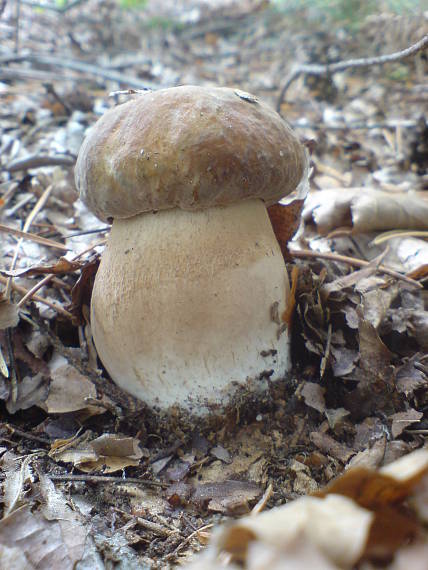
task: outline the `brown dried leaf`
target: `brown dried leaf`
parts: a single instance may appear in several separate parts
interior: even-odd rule
[[[420,421],[424,414],[411,408],[404,412],[399,412],[392,415],[388,418],[393,421],[392,422],[391,430],[393,438],[398,437],[403,432],[405,428],[416,423]]]
[[[41,474],[35,483],[29,463],[32,456],[25,457],[20,464],[11,454],[4,459],[6,478],[5,482],[7,510],[4,517],[0,522],[0,568],[51,570],[72,570],[83,557],[87,536],[87,529],[82,523],[80,515],[69,507],[65,498],[48,478]],[[12,565],[4,565],[11,553],[19,554]],[[38,508],[26,503],[33,502],[36,496]]]
[[[311,407],[321,413],[324,413],[326,409],[326,406],[324,397],[325,389],[318,384],[310,382],[304,382],[301,393],[307,406]]]
[[[129,458],[134,460],[138,460],[143,456],[143,452],[140,447],[140,442],[138,439],[130,437],[122,437],[115,434],[103,434],[103,435],[91,441],[91,446],[99,456],[111,456]]]
[[[381,562],[389,562],[398,550],[420,535],[427,537],[423,527],[424,515],[428,513],[428,449],[423,449],[408,455],[377,471],[361,467],[350,469],[323,490],[312,496],[302,498],[254,517],[245,517],[214,534],[212,546],[208,548],[200,562],[207,563],[194,568],[218,568],[219,555],[227,559],[226,567],[232,568],[241,567],[257,570],[268,568],[283,570],[291,568],[303,569],[307,561],[306,550],[320,554],[319,564],[310,567],[341,569],[353,567],[374,557]],[[395,559],[400,561],[403,550]],[[421,510],[421,504],[427,508]]]
[[[353,372],[359,359],[359,355],[358,351],[344,347],[337,347],[333,345],[331,347],[331,353],[333,357],[332,367],[333,373],[335,377],[342,377],[347,375]]]
[[[238,481],[224,481],[224,482],[200,484],[196,486],[191,500],[201,508],[206,508],[213,512],[219,512],[231,515],[243,514],[250,511],[250,505],[255,502],[261,496],[262,492],[259,486],[253,483]]]
[[[425,192],[413,192],[393,193],[363,188],[338,188],[309,193],[303,213],[305,220],[312,218],[322,234],[340,227],[351,226],[355,232],[363,233],[377,230],[400,229],[419,229],[423,230],[428,228],[428,201]]]
[[[366,541],[372,519],[372,514],[358,506],[352,501],[344,497],[332,495],[324,499],[313,497],[305,497],[257,516],[242,519],[218,535],[215,544],[218,552],[227,552],[234,562],[241,563],[247,568],[251,568],[252,546],[256,543],[264,544],[275,549],[277,557],[283,561],[287,560],[289,548],[293,552],[296,542],[300,542],[319,553],[319,556],[331,564],[331,568],[350,567],[357,561]],[[300,548],[296,557],[303,556],[304,548]]]
[[[76,320],[76,325],[85,323],[85,318],[83,312],[83,306],[85,305],[89,307],[95,276],[97,272],[99,264],[99,256],[95,256],[82,267],[80,275],[72,290],[71,295],[72,302],[67,309],[73,314]]]
[[[312,432],[310,435],[311,442],[323,452],[339,460],[341,463],[346,464],[355,452],[347,447],[347,446],[337,441],[327,434],[320,432]]]
[[[33,406],[37,406],[43,408],[49,393],[49,383],[48,378],[40,373],[33,376],[26,376],[18,383],[18,395],[16,400],[9,399],[6,404],[6,407],[9,413],[13,414],[20,410],[24,410]]]
[[[4,329],[14,327],[18,325],[19,319],[19,311],[17,305],[11,302],[5,298],[3,293],[0,293],[0,329]]]
[[[88,473],[95,471],[100,470],[104,473],[110,473],[121,470],[129,466],[137,466],[143,453],[139,446],[139,440],[114,434],[106,434],[95,439],[91,440],[91,434],[89,431],[76,439],[72,438],[68,441],[60,441],[54,442],[48,455],[56,461],[69,462],[81,471]]]
[[[54,265],[46,266],[34,266],[22,269],[13,270],[13,271],[0,270],[1,273],[7,276],[15,277],[19,277],[43,274],[65,274],[74,272],[82,267],[82,263],[77,261],[70,261],[63,257],[60,257],[58,261]]]
[[[47,521],[39,511],[33,513],[28,506],[24,506],[0,521],[0,546],[19,550],[22,554],[21,558],[25,559],[26,565],[19,568],[43,570],[72,570],[83,555],[84,540],[80,552],[74,548],[70,549],[67,541],[76,537],[77,524],[69,530],[68,535],[64,535],[58,520]],[[7,565],[2,568],[9,568]],[[63,502],[66,502],[64,497]]]
[[[304,199],[297,199],[287,204],[278,203],[266,208],[276,237],[285,258],[288,257],[288,244],[299,228],[301,220],[301,214],[304,203]]]
[[[232,461],[230,454],[223,446],[219,445],[218,445],[211,449],[210,454],[214,456],[216,458],[225,463],[231,463]]]
[[[397,390],[407,396],[412,395],[414,391],[428,384],[428,378],[423,372],[414,365],[419,362],[421,355],[419,354],[414,355],[406,362],[395,371],[395,379]]]
[[[102,413],[106,411],[99,407],[91,406],[87,403],[86,398],[96,398],[96,389],[93,383],[91,382],[75,368],[58,352],[54,352],[49,365],[51,380],[49,395],[46,401],[46,408],[49,413],[66,413],[84,410],[88,410],[92,415]]]

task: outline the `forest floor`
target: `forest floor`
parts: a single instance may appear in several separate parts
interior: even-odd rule
[[[113,1],[87,0],[61,11],[61,5],[20,2],[19,23],[14,3],[0,3],[0,93],[0,196],[1,296],[0,466],[3,483],[3,518],[0,522],[1,555],[15,557],[16,568],[62,568],[95,569],[166,568],[183,563],[204,546],[217,523],[248,513],[265,493],[266,510],[318,490],[354,464],[380,467],[424,445],[428,431],[428,201],[427,51],[387,65],[345,69],[329,76],[302,73],[282,92],[293,65],[331,62],[389,54],[407,48],[428,33],[428,20],[422,16],[382,14],[346,19],[346,15],[306,9],[285,11],[261,1],[163,3],[161,9],[121,7]],[[88,324],[91,287],[109,228],[92,216],[78,200],[72,169],[86,130],[110,107],[135,95],[125,90],[168,87],[180,84],[223,85],[250,92],[279,110],[311,150],[311,189],[303,209],[303,223],[288,250],[288,267],[297,284],[292,333],[293,371],[286,381],[277,383],[254,406],[242,401],[218,429],[159,422],[141,404],[115,387],[97,360]],[[29,234],[22,242],[18,229]]]

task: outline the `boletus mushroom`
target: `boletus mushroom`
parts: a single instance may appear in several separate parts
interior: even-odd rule
[[[152,407],[166,410],[175,405],[196,415],[203,415],[214,409],[224,409],[240,386],[252,390],[262,389],[268,380],[283,379],[290,367],[289,334],[272,314],[273,307],[280,316],[289,301],[289,284],[285,264],[268,216],[266,208],[294,190],[306,176],[307,162],[304,148],[285,121],[268,106],[249,94],[234,89],[182,86],[143,94],[110,110],[95,124],[82,145],[76,165],[76,184],[83,202],[102,220],[113,219],[112,229],[96,276],[91,303],[91,319],[94,341],[101,360],[115,382],[122,388]]]

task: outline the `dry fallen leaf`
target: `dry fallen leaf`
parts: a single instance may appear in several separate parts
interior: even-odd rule
[[[54,352],[49,364],[51,379],[49,394],[45,403],[48,413],[67,413],[82,410],[88,410],[92,415],[102,413],[104,409],[94,406],[90,406],[87,402],[87,398],[96,398],[96,390],[94,384],[90,381],[68,362],[66,358],[57,352]]]
[[[139,465],[140,460],[143,456],[143,452],[140,447],[138,439],[112,434],[105,434],[95,439],[91,439],[91,432],[87,431],[82,436],[68,440],[62,440],[54,442],[48,455],[56,461],[71,463],[81,471],[88,473],[100,470],[104,473],[110,473],[122,470],[127,467]]]
[[[307,406],[311,407],[321,413],[324,413],[326,409],[325,398],[324,399],[325,388],[318,384],[310,382],[304,382],[301,390],[301,394]]]
[[[408,192],[396,193],[379,191],[372,188],[340,188],[313,192],[308,195],[303,212],[303,216],[306,221],[312,218],[321,233],[326,233],[334,229],[345,226],[352,227],[354,232],[368,232],[377,230],[398,229],[428,229],[428,200],[425,192]]]
[[[423,513],[428,514],[428,449],[422,449],[408,455],[377,471],[361,467],[350,469],[324,489],[313,496],[308,496],[256,516],[243,518],[214,532],[212,542],[207,551],[188,568],[195,570],[229,568],[295,570],[313,567],[318,569],[347,570],[364,560],[371,569],[370,562],[373,558],[385,568],[404,570],[403,561],[408,560],[420,561],[419,556],[425,556],[428,534],[423,524],[421,505],[426,505]],[[409,540],[416,540],[415,547],[408,547]],[[426,568],[426,557],[424,566],[412,565],[408,568]],[[390,566],[384,564],[392,561]]]
[[[11,302],[5,298],[3,293],[0,293],[0,330],[8,328],[17,326],[19,319],[19,314],[17,305]]]
[[[80,262],[67,260],[65,257],[60,257],[58,261],[54,265],[44,266],[38,265],[26,268],[9,271],[4,270],[0,271],[3,275],[14,277],[19,277],[43,274],[65,274],[73,272],[81,268],[83,264]]]

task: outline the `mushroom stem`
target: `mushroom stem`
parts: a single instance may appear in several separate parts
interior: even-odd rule
[[[150,405],[166,409],[177,404],[198,415],[205,414],[212,405],[223,407],[228,403],[234,382],[256,391],[265,388],[267,379],[275,380],[284,377],[290,367],[288,334],[272,314],[283,314],[289,298],[289,283],[284,262],[263,202],[255,199],[223,207],[213,207],[192,212],[174,209],[142,214],[126,220],[115,220],[97,275],[93,291],[91,315],[94,339],[100,357],[115,382],[121,387]]]

